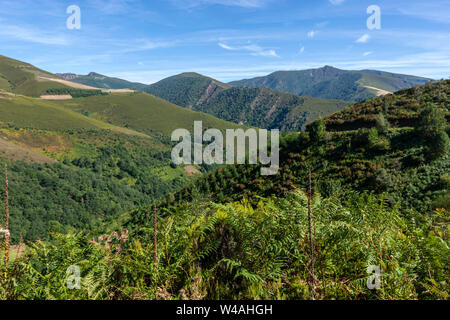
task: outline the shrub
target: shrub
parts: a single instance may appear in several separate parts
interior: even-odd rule
[[[388,121],[384,116],[382,113],[379,113],[376,118],[376,127],[378,131],[379,134],[383,134],[384,135],[388,133],[390,127],[390,123]]]
[[[432,105],[428,105],[420,112],[419,117],[419,123],[417,127],[417,130],[421,136],[425,138],[434,136],[436,133],[440,132],[445,131],[447,123],[444,110],[443,110]]]
[[[450,140],[446,132],[442,131],[438,131],[440,132],[437,132],[431,137],[430,142],[428,148],[428,154],[430,158],[430,159],[435,160],[442,157],[448,153],[450,146]]]
[[[321,141],[325,135],[326,131],[326,129],[324,121],[320,118],[319,119],[315,121],[307,126],[306,130],[309,134],[310,138],[312,141],[317,142]]]
[[[379,191],[385,191],[390,187],[392,187],[393,183],[393,181],[391,175],[383,168],[377,170],[373,178],[375,188]]]

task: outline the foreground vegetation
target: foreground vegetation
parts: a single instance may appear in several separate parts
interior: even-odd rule
[[[132,228],[93,239],[83,234],[53,234],[53,241],[33,243],[7,267],[1,266],[0,297],[4,299],[310,299],[310,262],[307,220],[307,198],[301,190],[297,190],[282,198],[261,199],[254,207],[245,200],[224,205],[197,199],[190,204],[166,211],[157,220],[157,253],[154,261],[153,223],[149,222],[143,226],[129,226]],[[384,198],[365,194],[350,193],[324,199],[314,195],[313,210],[317,299],[448,299],[448,212],[441,210],[428,215],[418,213],[405,218],[397,208],[388,206]],[[381,289],[370,291],[367,287],[368,274],[366,270],[369,265],[380,266],[382,273]],[[68,289],[67,282],[74,284],[74,278],[66,271],[73,265],[80,267],[81,275],[80,289]],[[148,221],[152,221],[150,212],[146,211]]]

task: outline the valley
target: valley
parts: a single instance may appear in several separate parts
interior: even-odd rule
[[[315,251],[319,258],[315,284],[317,299],[448,299],[448,223],[450,172],[449,108],[450,80],[427,82],[423,79],[372,71],[349,73],[330,67],[309,72],[317,79],[301,89],[306,72],[277,74],[273,77],[229,84],[195,73],[183,73],[140,88],[127,81],[92,73],[87,76],[65,75],[61,78],[23,62],[0,56],[0,166],[8,166],[11,241],[14,246],[9,266],[0,261],[0,272],[14,275],[20,282],[1,277],[0,297],[7,299],[265,299],[308,299],[310,295],[310,264],[308,230],[308,208],[313,211]],[[259,164],[196,165],[176,164],[171,161],[172,131],[181,128],[192,132],[195,121],[202,121],[203,129],[215,128],[222,132],[228,129],[281,129],[279,173],[264,177]],[[368,262],[381,267],[389,279],[379,291],[367,289],[365,272]],[[83,266],[83,285],[80,290],[68,291],[58,284],[67,280],[66,268],[74,264]],[[292,87],[279,86],[278,76],[287,77]],[[308,199],[308,171],[311,167],[312,197]],[[2,201],[0,213],[6,209]]]

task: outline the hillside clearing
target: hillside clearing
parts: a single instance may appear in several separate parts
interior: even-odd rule
[[[55,78],[51,78],[39,76],[38,79],[40,79],[46,81],[51,81],[55,82],[74,88],[78,89],[91,90],[101,90],[102,92],[113,93],[131,93],[135,92],[135,90],[129,89],[106,89],[98,88],[66,80]]]
[[[42,95],[40,98],[40,99],[45,100],[68,100],[72,99],[72,96],[70,95]]]
[[[56,161],[44,155],[34,151],[25,148],[0,138],[0,153],[1,157],[10,160],[22,160],[27,162],[46,163],[52,163],[56,162]]]
[[[364,86],[365,88],[370,89],[376,91],[376,96],[378,97],[390,94],[392,94],[392,92],[385,90],[370,86]]]

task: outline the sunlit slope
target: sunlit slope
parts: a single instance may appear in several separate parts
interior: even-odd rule
[[[140,93],[122,94],[113,94],[106,96],[98,96],[86,98],[81,98],[68,101],[61,101],[53,102],[59,105],[87,115],[92,118],[99,119],[118,126],[129,128],[148,133],[158,132],[164,135],[170,135],[173,130],[180,128],[191,130],[195,121],[203,121],[204,127],[211,127],[221,129],[240,127],[238,125],[227,122],[206,114],[189,110],[175,105],[164,100],[145,93]]]
[[[39,77],[45,77],[58,78],[58,77],[50,73],[37,68],[30,64],[16,60],[0,55],[0,90],[3,90],[33,97],[38,97],[44,93],[47,89],[54,88],[65,88],[65,85],[51,81],[45,81]]]
[[[96,119],[90,118],[54,103],[47,101],[29,97],[21,96],[12,96],[10,97],[4,96],[0,98],[0,125],[10,125],[25,128],[29,128],[56,131],[61,131],[73,129],[107,129],[118,132],[135,135],[139,135],[143,136],[143,134],[126,128],[121,128],[101,121]]]

